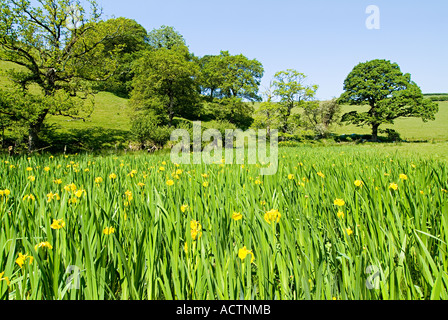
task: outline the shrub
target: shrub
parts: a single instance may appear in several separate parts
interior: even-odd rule
[[[399,133],[395,130],[391,129],[386,129],[384,130],[380,130],[380,132],[387,135],[387,140],[390,141],[401,141],[401,137]]]
[[[145,148],[147,144],[153,144],[159,147],[162,147],[169,141],[172,129],[165,125],[163,123],[159,116],[153,110],[149,110],[144,113],[139,113],[132,118],[131,125],[131,132],[134,138],[141,144],[142,148]]]

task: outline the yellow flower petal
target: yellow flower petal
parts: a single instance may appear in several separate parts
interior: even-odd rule
[[[265,221],[269,223],[270,224],[273,222],[279,223],[281,216],[280,212],[276,209],[273,209],[273,210],[266,212],[265,216],[264,217]]]
[[[241,213],[234,212],[232,215],[232,219],[236,221],[242,220],[243,217]]]
[[[251,257],[251,263],[253,263],[255,259],[255,257],[252,251],[253,250],[247,250],[246,246],[242,247],[244,248],[239,249],[238,256],[243,262],[250,253]]]
[[[398,189],[398,185],[396,183],[392,183],[389,185],[389,189],[396,190]]]
[[[362,187],[363,185],[363,181],[360,180],[356,180],[354,183],[356,187]]]
[[[55,230],[59,230],[65,227],[65,223],[63,219],[59,219],[59,220],[54,219],[53,222],[50,227]]]
[[[103,231],[104,234],[106,235],[110,235],[114,233],[115,233],[115,228],[111,227],[106,227]]]

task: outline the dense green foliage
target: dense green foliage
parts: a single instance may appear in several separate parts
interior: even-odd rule
[[[174,118],[179,117],[190,120],[217,121],[216,123],[228,123],[242,129],[247,129],[252,125],[254,108],[243,100],[257,101],[261,99],[257,94],[263,72],[262,64],[255,60],[250,60],[241,54],[234,56],[224,51],[218,56],[209,55],[199,58],[190,53],[182,36],[172,28],[164,26],[149,32],[148,41],[151,49],[143,53],[140,59],[135,62],[133,71],[134,75],[130,102],[134,112],[134,118],[133,132],[142,145],[147,144],[143,141],[154,142],[150,128],[156,126],[165,126],[172,127]],[[145,126],[142,120],[149,116],[152,120]],[[154,122],[154,113],[158,121]]]
[[[220,55],[215,56],[209,55],[203,57],[198,61],[202,71],[201,84],[201,89],[203,94],[208,97],[211,102],[213,99],[230,98],[239,98],[251,101],[260,101],[261,99],[258,94],[260,83],[264,73],[263,65],[257,60],[250,60],[242,54],[231,56],[228,51],[221,51]]]
[[[159,29],[155,29],[148,33],[147,40],[149,47],[153,50],[161,49],[164,48],[169,50],[176,47],[181,47],[186,46],[186,42],[182,35],[176,31],[173,27],[167,26],[161,26]]]
[[[317,84],[308,86],[304,85],[304,81],[306,80],[307,76],[295,70],[287,69],[289,70],[277,72],[274,77],[274,80],[272,84],[274,89],[274,95],[278,96],[280,100],[278,107],[279,118],[281,122],[281,128],[283,133],[286,133],[291,130],[291,121],[292,111],[296,106],[303,107],[304,102],[312,100],[314,97],[318,88]]]
[[[179,116],[189,118],[193,118],[198,115],[199,101],[199,94],[195,79],[198,75],[199,70],[197,66],[189,57],[188,49],[184,46],[176,46],[170,49],[164,48],[145,52],[134,66],[135,76],[133,80],[133,90],[131,94],[131,105],[138,111],[147,109],[154,110],[159,114],[165,118],[170,127],[175,116]]]
[[[43,122],[50,113],[76,118],[89,116],[82,112],[84,103],[92,92],[91,82],[108,79],[117,68],[116,56],[122,49],[122,45],[113,40],[121,36],[123,20],[116,20],[114,24],[100,21],[100,15],[95,1],[90,1],[91,6],[90,14],[74,0],[43,0],[38,7],[25,0],[1,0],[0,5],[0,60],[13,62],[23,67],[20,71],[10,70],[9,75],[22,93],[16,93],[15,97],[21,105],[27,106],[26,101],[40,99],[42,103],[33,105],[27,112],[31,117],[18,116],[14,108],[0,109],[4,116],[10,116],[12,120],[19,117],[26,122],[26,127],[29,132],[29,149],[34,151]],[[31,85],[38,86],[42,97],[36,98],[28,91]],[[75,16],[70,19],[70,12],[77,12]]]
[[[104,25],[109,25],[111,29],[121,28],[119,36],[106,40],[103,50],[103,55],[107,56],[108,52],[112,52],[117,47],[121,49],[117,56],[117,68],[111,77],[104,81],[97,82],[95,85],[95,90],[112,92],[118,95],[128,98],[130,95],[132,88],[132,82],[134,75],[132,67],[136,60],[141,56],[144,51],[149,49],[150,45],[148,42],[148,33],[143,27],[133,20],[122,18],[117,18],[104,21]]]
[[[308,128],[314,130],[318,137],[326,137],[329,135],[331,127],[332,126],[340,122],[341,105],[339,105],[335,99],[323,102],[312,102],[305,104],[304,109],[302,120],[303,126]]]
[[[346,103],[356,105],[361,105],[366,104],[370,106],[370,111],[359,113],[355,111],[344,115],[342,121],[358,125],[370,125],[372,128],[372,140],[377,142],[378,136],[378,130],[381,124],[393,124],[395,119],[402,117],[419,117],[424,121],[435,120],[435,115],[438,111],[438,105],[430,100],[424,98],[421,90],[415,82],[411,81],[411,75],[402,73],[398,65],[389,61],[380,59],[358,64],[347,77],[344,83],[344,92],[339,99],[339,103]]]

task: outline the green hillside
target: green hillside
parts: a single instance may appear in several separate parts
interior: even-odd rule
[[[113,148],[124,148],[129,140],[130,116],[127,106],[127,100],[119,97],[111,93],[103,92],[99,92],[95,97],[95,107],[93,113],[84,121],[61,116],[48,116],[45,122],[45,126],[49,129],[41,135],[44,140],[51,141],[51,145],[60,149],[66,145],[69,151],[72,146],[82,150],[91,151],[106,147]],[[22,68],[12,63],[0,61],[0,88],[6,89],[12,86],[12,82],[7,77],[4,71],[11,69],[19,70]]]
[[[101,92],[95,96],[95,108],[93,113],[85,122],[81,121],[75,121],[69,118],[60,116],[52,116],[48,117],[46,123],[49,124],[55,124],[60,130],[65,131],[73,129],[85,129],[95,127],[99,127],[107,129],[112,129],[128,131],[130,126],[129,114],[127,111],[127,100],[119,97],[111,93]],[[11,83],[4,71],[11,69],[21,70],[21,68],[13,63],[0,61],[0,88],[8,88],[13,84]]]
[[[9,69],[14,69],[15,67],[16,66],[12,63],[1,61],[0,62],[0,88],[4,88],[10,85],[10,81],[9,81],[4,73],[4,71],[8,70]]]
[[[94,127],[100,127],[106,129],[110,129],[128,131],[130,127],[130,123],[129,112],[127,108],[127,99],[121,98],[111,93],[105,92],[100,92],[95,97],[95,108],[91,116],[84,121],[80,120],[73,120],[69,118],[61,116],[51,116],[46,119],[47,124],[56,124],[60,130],[68,131],[74,129],[86,129]]]
[[[114,137],[123,142],[128,136],[130,127],[129,110],[127,106],[127,99],[121,98],[111,93],[101,92],[96,95],[94,112],[86,121],[76,120],[60,116],[51,116],[47,118],[46,125],[52,125],[59,132],[65,134],[72,134],[79,136],[82,140],[87,136],[91,139],[103,137],[111,144]],[[436,121],[432,121],[425,123],[418,119],[410,118],[397,120],[394,125],[384,125],[380,129],[392,128],[399,132],[402,138],[411,141],[448,141],[448,101],[439,102],[440,110],[436,117]],[[359,127],[351,125],[342,125],[334,129],[334,132],[339,135],[345,134],[349,135],[354,134],[367,135],[371,133],[370,127]],[[0,87],[6,88],[11,85],[3,71],[0,75]],[[0,70],[4,71],[13,68],[18,68],[14,64],[0,61]],[[343,113],[355,110],[364,111],[367,107],[343,106]],[[260,104],[254,104],[255,108]]]

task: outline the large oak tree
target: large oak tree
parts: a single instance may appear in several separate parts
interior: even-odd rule
[[[339,103],[347,103],[351,105],[366,105],[371,108],[366,112],[353,111],[348,113],[343,116],[342,121],[360,126],[367,125],[371,126],[372,130],[372,141],[378,141],[378,133],[379,127],[383,124],[393,124],[395,119],[405,117],[416,117],[420,118],[424,121],[435,120],[435,115],[438,111],[438,104],[429,100],[424,98],[421,90],[416,83],[411,80],[411,75],[407,73],[403,75],[398,64],[386,60],[377,59],[358,64],[353,69],[344,82],[344,92],[338,100]]]
[[[250,59],[241,54],[237,55],[232,55],[227,51],[221,51],[220,55],[206,55],[199,60],[199,64],[201,68],[201,88],[204,95],[208,96],[210,100],[217,98],[239,98],[251,101],[262,101],[258,93],[260,84],[264,73],[263,65],[255,59]]]
[[[32,3],[27,0],[0,0],[0,60],[9,61],[21,66],[20,70],[9,70],[9,76],[17,85],[22,93],[16,95],[17,99],[30,94],[29,89],[32,84],[40,89],[39,96],[31,100],[42,99],[41,103],[34,103],[32,112],[16,112],[17,108],[7,108],[8,103],[0,112],[12,117],[25,117],[30,114],[30,118],[24,119],[29,127],[29,151],[34,150],[44,119],[50,114],[66,116],[74,118],[83,118],[91,112],[92,108],[84,105],[90,95],[92,82],[106,80],[113,74],[117,64],[116,56],[121,49],[122,45],[113,45],[108,52],[103,49],[114,39],[119,36],[122,28],[120,23],[107,24],[100,20],[101,12],[95,0],[89,0],[90,9],[86,10],[77,0],[39,0]]]
[[[241,54],[236,55],[232,55],[227,51],[221,51],[219,55],[207,55],[199,59],[198,62],[201,71],[199,81],[202,94],[206,102],[205,109],[206,117],[222,121],[228,121],[239,128],[244,129],[248,128],[253,122],[252,114],[254,113],[253,105],[244,102],[247,101],[261,101],[259,94],[259,87],[264,73],[264,69],[261,63],[255,59],[250,59]]]
[[[139,60],[134,65],[134,70],[135,76],[133,82],[133,90],[131,94],[130,102],[135,111],[144,113],[149,110],[153,111],[163,119],[165,119],[170,128],[173,124],[174,116],[178,116],[192,119],[196,117],[199,106],[199,89],[197,83],[197,79],[199,72],[198,65],[191,60],[191,56],[186,46],[182,45],[177,45],[172,47],[161,47],[156,50],[152,50],[145,52]]]

